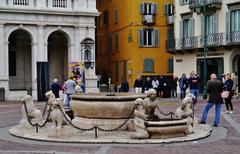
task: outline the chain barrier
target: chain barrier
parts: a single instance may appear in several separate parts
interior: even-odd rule
[[[24,107],[27,118],[28,121],[31,126],[36,127],[36,131],[38,134],[38,127],[44,127],[46,124],[51,112],[51,107],[48,111],[48,113],[46,118],[44,122],[42,123],[44,124],[40,124],[36,122],[34,125],[29,117],[28,112],[26,105],[26,103],[24,100],[23,104],[24,102]]]
[[[172,120],[174,115],[175,117],[175,113],[171,112],[167,113],[162,112],[159,108],[158,106],[157,108],[158,110],[162,115],[167,116],[171,115],[171,118]]]
[[[113,129],[104,129],[97,126],[93,126],[93,127],[87,129],[81,128],[73,124],[69,118],[67,116],[65,112],[61,106],[59,105],[57,105],[57,106],[60,110],[66,121],[74,128],[78,130],[85,131],[90,131],[94,129],[95,129],[95,134],[97,129],[104,132],[108,132],[115,131],[119,129],[125,125],[131,118],[133,114],[135,109],[136,109],[136,104],[134,107],[130,115],[122,124],[117,127]]]

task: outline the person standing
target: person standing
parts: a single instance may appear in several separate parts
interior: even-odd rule
[[[159,97],[159,82],[156,77],[152,80],[152,88],[156,90],[156,97]]]
[[[119,91],[124,92],[129,92],[129,86],[128,82],[125,77],[123,78],[122,79],[121,86],[121,90]]]
[[[73,77],[71,77],[65,82],[64,87],[65,92],[67,95],[67,103],[69,110],[70,108],[70,97],[74,92],[75,94],[75,89],[76,83],[73,79]]]
[[[56,77],[53,81],[53,83],[51,85],[51,89],[53,93],[55,96],[55,98],[60,98],[59,95],[59,91],[61,90],[61,86],[57,83],[58,81]]]
[[[226,108],[227,109],[226,113],[230,113],[230,114],[234,113],[233,110],[232,100],[231,102],[232,98],[232,94],[233,96],[232,92],[233,84],[233,80],[231,79],[231,75],[228,73],[226,76],[226,80],[224,85],[225,89],[225,90],[229,92],[229,94],[227,98],[225,98]]]
[[[143,82],[139,74],[137,77],[137,78],[134,83],[134,87],[135,91],[137,94],[141,94],[142,92],[143,86]]]
[[[173,98],[177,97],[177,87],[178,77],[177,76],[173,76],[173,82],[171,87],[172,87],[171,93],[172,97],[175,97]]]
[[[185,73],[183,73],[181,78],[179,80],[180,94],[180,99],[183,100],[184,99],[186,94],[186,90],[188,87],[188,80]]]
[[[238,95],[237,91],[238,81],[237,77],[234,72],[233,74],[232,72],[231,77],[232,81],[233,79],[233,85],[232,90],[233,96],[236,95]]]
[[[194,109],[196,109],[196,105],[198,100],[199,91],[199,87],[200,79],[197,74],[196,75],[194,71],[193,70],[190,74],[190,76],[188,80],[189,81],[190,93],[195,96],[194,103]]]
[[[152,83],[150,77],[147,77],[146,81],[144,82],[144,86],[143,90],[144,92],[147,91],[152,88]]]
[[[166,85],[167,87],[166,82],[163,76],[161,74],[159,80],[158,92],[156,93],[160,93],[158,95],[161,99],[163,97],[164,93],[165,89],[166,91]]]
[[[218,127],[220,120],[221,113],[221,109],[223,102],[223,98],[222,100],[221,94],[223,91],[223,83],[217,79],[216,74],[211,74],[210,79],[212,79],[207,82],[207,92],[209,95],[207,103],[204,108],[201,119],[200,124],[206,124],[207,116],[208,112],[211,107],[215,105],[215,115],[213,127]]]

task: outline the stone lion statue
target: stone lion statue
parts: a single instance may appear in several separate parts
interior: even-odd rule
[[[130,137],[133,139],[144,139],[149,138],[149,135],[147,131],[144,123],[147,118],[147,116],[145,112],[145,109],[143,107],[143,100],[140,98],[139,98],[135,100],[135,105],[136,103],[137,107],[134,111],[134,130],[135,130],[131,135]]]
[[[32,121],[33,125],[34,124],[37,122],[39,123],[42,119],[42,114],[40,110],[35,107],[34,102],[32,96],[28,95],[25,95],[21,100],[21,101],[23,104],[21,108],[22,116],[22,118],[19,123],[20,125],[20,127],[29,128],[31,128],[31,126],[28,121],[28,118]],[[28,114],[28,117],[27,116],[24,105],[25,102]]]
[[[54,123],[54,124],[53,128],[59,130],[61,129],[63,125],[68,124],[60,109],[58,108],[61,107],[61,109],[64,104],[62,100],[60,99],[55,99],[55,96],[52,91],[49,91],[45,93],[46,98],[47,96],[49,109],[51,109],[51,111],[49,119],[53,121]],[[69,117],[65,113],[64,111],[65,116],[71,121]]]
[[[175,111],[175,116],[178,118],[184,119],[188,119],[188,120],[187,124],[188,128],[186,133],[193,133],[193,129],[192,125],[193,119],[193,110],[191,108],[193,102],[194,96],[193,96],[190,94],[188,94],[183,100],[181,106],[177,108],[176,113]]]

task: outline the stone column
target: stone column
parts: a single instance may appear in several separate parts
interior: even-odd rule
[[[8,82],[9,80],[8,73],[9,75],[8,70],[8,42],[5,42],[4,25],[0,23],[0,56],[1,54],[0,59],[0,87],[4,87],[6,89],[4,90],[9,90]],[[7,39],[8,41],[8,38]]]
[[[47,52],[47,42],[44,42],[44,25],[39,25],[38,28],[38,43],[37,41],[38,45],[38,49],[37,52],[38,50],[37,58],[38,56],[37,61],[46,61],[44,62],[48,61]]]
[[[31,45],[32,61],[32,97],[35,99],[37,99],[37,62],[38,46],[38,42],[37,44],[36,40],[32,40],[34,41]]]

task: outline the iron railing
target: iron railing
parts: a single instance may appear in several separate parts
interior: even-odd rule
[[[200,7],[205,5],[209,5],[209,7],[213,6],[217,6],[222,4],[222,0],[190,0],[189,3],[189,8],[193,8]]]
[[[219,33],[206,35],[206,46],[209,47],[229,46],[236,45],[240,45],[240,31],[235,31],[237,32],[223,33]],[[170,39],[166,41],[166,47],[167,51],[180,50],[186,50],[190,49],[203,48],[204,46],[204,35],[200,35],[200,36],[184,38],[176,39]]]

